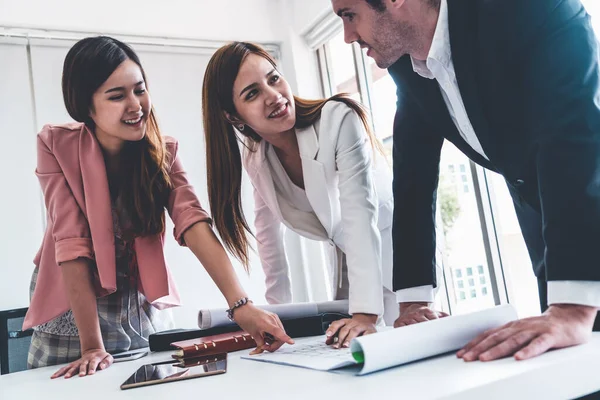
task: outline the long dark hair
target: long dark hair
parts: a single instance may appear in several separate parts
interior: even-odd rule
[[[128,236],[145,236],[163,232],[165,228],[164,210],[171,185],[168,173],[168,164],[166,147],[160,132],[154,109],[149,112],[146,133],[141,141],[127,142],[121,152],[118,175],[120,179],[118,186],[117,207],[119,214],[126,217],[129,223],[124,230]],[[138,56],[129,46],[113,38],[104,36],[86,38],[77,42],[69,51],[64,62],[62,81],[63,98],[67,111],[74,120],[84,123],[91,131],[95,132],[95,124],[90,115],[93,106],[92,101],[93,95],[125,59],[133,60],[139,67],[146,85],[147,80]]]
[[[232,96],[234,83],[243,62],[248,55],[254,54],[266,59],[276,68],[276,63],[269,53],[256,44],[244,42],[234,42],[219,48],[212,57],[208,64],[203,83],[203,116],[207,158],[207,173],[209,201],[214,223],[227,249],[248,269],[249,259],[249,243],[246,233],[252,234],[243,212],[241,201],[242,164],[238,138],[231,124],[226,120],[225,113],[236,114]],[[309,100],[294,96],[296,112],[296,128],[303,128],[313,124],[320,118],[323,106],[329,101],[343,102],[357,114],[363,123],[373,148],[383,153],[383,147],[371,130],[365,108],[345,94],[339,94],[326,99]],[[261,137],[248,126],[240,133],[255,143],[260,143]]]

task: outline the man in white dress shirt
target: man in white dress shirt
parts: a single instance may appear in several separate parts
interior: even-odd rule
[[[600,74],[597,42],[586,12],[579,0],[331,0],[334,12],[343,19],[345,42],[360,44],[382,69],[387,67],[397,86],[398,100],[394,126],[394,289],[401,309],[396,327],[438,318],[441,314],[431,308],[435,284],[435,206],[441,147],[444,139],[451,141],[473,161],[502,175],[506,180],[539,285],[542,315],[514,322],[476,338],[457,354],[467,361],[479,360],[486,361],[512,355],[518,360],[534,357],[550,349],[580,344],[589,339],[600,304],[600,269],[597,250],[600,246]]]

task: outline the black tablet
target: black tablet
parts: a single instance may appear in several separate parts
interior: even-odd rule
[[[175,360],[143,365],[120,386],[122,390],[133,388],[188,379],[221,374],[225,373],[227,368],[227,352],[206,357],[193,358],[179,361]]]

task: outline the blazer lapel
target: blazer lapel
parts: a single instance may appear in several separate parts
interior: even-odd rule
[[[389,68],[389,72],[397,86],[400,92],[415,99],[423,111],[424,116],[436,116],[430,123],[433,125],[435,131],[454,144],[460,150],[475,162],[487,168],[494,169],[490,162],[483,157],[478,153],[463,139],[451,118],[447,106],[444,102],[438,82],[434,79],[427,79],[420,76],[413,70],[412,64],[409,56],[407,55],[398,60],[396,63]],[[487,155],[490,156],[488,150],[480,139],[480,143],[484,146]],[[399,102],[403,101],[399,96]],[[481,138],[478,131],[478,138]],[[475,125],[472,126],[477,129]],[[465,106],[468,110],[466,103]]]
[[[112,211],[108,183],[103,155],[100,146],[95,137],[87,128],[83,125],[81,135],[79,154],[87,217],[91,234],[100,283],[103,289],[111,293],[116,291],[116,268]]]
[[[305,191],[308,199],[317,217],[331,238],[332,235],[333,225],[333,218],[326,175],[324,165],[320,162],[316,160],[319,148],[318,137],[313,125],[311,125],[305,128],[296,130],[296,134],[302,163]]]
[[[270,169],[267,162],[266,155],[266,147],[267,143],[263,140],[258,145],[256,151],[244,150],[247,152],[246,156],[248,160],[248,175],[255,188],[259,191],[260,195],[267,206],[282,222],[283,220],[276,194]]]
[[[473,0],[448,0],[448,16],[451,51],[457,80],[461,95],[467,114],[479,141],[487,156],[492,159],[495,147],[490,144],[489,126],[483,112],[477,84],[477,79],[480,72],[477,66],[477,59],[479,52],[477,45],[477,7]]]

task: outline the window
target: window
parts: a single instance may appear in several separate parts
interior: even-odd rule
[[[461,177],[463,183],[464,181],[464,183],[468,182],[468,179],[466,175],[464,173]]]
[[[455,172],[455,168],[454,165],[450,164],[449,166],[448,164],[448,168],[449,172],[453,173]]]
[[[465,164],[461,164],[460,167],[460,171],[461,173],[465,173],[466,171],[466,169]]]
[[[460,291],[459,294],[459,299],[462,300],[466,300],[466,296],[464,291]]]
[[[472,267],[468,267],[467,270],[467,274],[468,276],[472,276],[473,274],[473,269]]]
[[[343,93],[349,93],[353,99],[364,102],[361,98],[355,66],[353,48],[344,42],[343,31],[332,38],[325,46],[324,51],[328,66],[329,90],[332,94]]]
[[[484,274],[484,271],[483,266],[479,265],[478,267],[477,265],[478,273],[480,274]]]
[[[461,278],[462,276],[462,270],[460,269],[456,269],[455,272],[455,274],[457,278]]]
[[[481,285],[485,285],[486,284],[486,280],[485,276],[480,276],[480,283]]]
[[[365,89],[368,93],[368,101],[364,103],[371,108],[372,118],[375,133],[381,139],[391,155],[392,143],[393,125],[397,99],[396,92],[396,86],[387,70],[378,68],[373,59],[366,55],[366,50],[359,51],[357,59],[363,62],[365,74]]]
[[[474,279],[470,279],[468,280],[469,284],[470,287],[474,287],[475,286],[475,282]]]
[[[489,293],[488,292],[487,287],[484,287],[480,290],[482,291],[482,295],[485,296]]]
[[[464,193],[468,193],[469,191],[469,187],[468,185],[464,185],[463,187],[463,191]]]
[[[592,25],[595,31],[597,36],[600,34],[600,3],[596,0],[582,0],[582,2],[585,7],[587,11],[592,17]]]
[[[476,298],[477,296],[477,291],[474,289],[472,289],[470,293],[470,297],[472,298]]]
[[[457,280],[457,285],[459,289],[463,289],[464,287],[464,282],[463,280],[459,280],[458,282]]]

